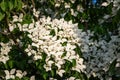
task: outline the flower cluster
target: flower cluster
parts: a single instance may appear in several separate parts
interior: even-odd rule
[[[10,70],[4,70],[6,76],[3,78],[6,80],[13,79],[13,80],[17,78],[21,79],[25,76],[27,75],[27,71],[17,70],[14,68]],[[35,76],[33,75],[34,76],[30,76],[30,80],[35,80]]]
[[[79,72],[87,72],[85,73],[89,75],[88,76],[92,74],[92,75],[101,77],[104,72],[107,71],[108,68],[111,62],[116,58],[119,53],[120,47],[120,37],[117,35],[110,35],[111,40],[106,42],[105,37],[99,37],[99,39],[94,40],[93,41],[92,36],[93,38],[95,33],[88,30],[87,32],[84,32],[80,29],[78,29],[78,25],[77,24],[73,24],[72,21],[70,21],[68,22],[63,19],[57,20],[59,19],[51,19],[50,17],[46,18],[45,17],[41,18],[36,21],[33,18],[32,23],[28,24],[21,24],[21,23],[23,20],[23,14],[20,14],[20,16],[13,16],[13,21],[9,24],[10,28],[10,32],[11,31],[18,27],[20,31],[26,31],[30,34],[28,34],[29,38],[31,38],[32,42],[32,44],[28,46],[25,50],[28,56],[32,56],[34,61],[45,59],[44,65],[43,66],[46,71],[47,72],[52,70],[54,65],[56,68],[57,66],[56,72],[58,75],[62,77],[63,75],[67,70],[65,70],[67,63],[72,64],[71,70]],[[0,43],[1,46],[0,51],[0,62],[6,63],[7,60],[9,60],[9,58],[8,54],[11,48],[10,45],[12,43]],[[20,78],[21,78],[26,75],[26,71],[25,73],[19,70],[12,69],[11,71],[6,70],[4,71],[6,75],[5,79],[15,78],[15,75]],[[38,19],[39,10],[38,12],[34,9],[33,14],[34,12],[34,17],[35,15]],[[68,80],[70,79],[74,79],[76,78],[71,76]],[[22,47],[22,41],[21,43],[19,39],[18,42],[19,43],[20,43]],[[120,34],[120,28],[118,29],[119,31],[119,36]],[[33,79],[34,77],[35,76],[31,77]],[[43,55],[47,55],[45,57]],[[85,67],[88,66],[90,67]]]
[[[93,36],[93,32],[92,34],[89,30],[87,35],[86,33],[83,38],[82,36],[83,42],[83,46],[81,48],[83,53],[84,59],[85,57],[86,66],[89,66],[89,68],[86,68],[87,73],[88,75],[91,74],[89,75],[93,74],[92,75],[101,77],[103,73],[107,71],[109,67],[111,62],[116,59],[118,54],[119,54],[120,46],[119,48],[120,44],[120,39],[118,35],[111,35],[111,39],[110,41],[106,41],[103,37],[101,38],[98,39],[100,40],[94,40],[94,41],[90,38]]]
[[[65,66],[63,65],[67,62],[66,61],[74,62],[72,61],[75,60],[76,64],[73,68],[72,66],[72,70],[75,70],[79,72],[83,71],[83,70],[85,67],[85,65],[83,65],[83,59],[75,52],[76,46],[76,45],[80,46],[81,42],[80,41],[79,35],[78,35],[81,31],[77,28],[77,24],[72,24],[71,20],[70,22],[63,21],[65,20],[63,19],[59,19],[61,20],[56,19],[52,20],[48,17],[47,19],[45,18],[41,18],[39,21],[31,23],[30,25],[26,26],[23,25],[23,31],[26,31],[26,29],[29,33],[28,37],[29,36],[32,40],[33,41],[32,45],[28,45],[30,46],[24,51],[28,52],[28,54],[29,56],[34,55],[34,60],[42,59],[42,55],[43,53],[47,54],[47,56],[45,62],[44,69],[45,67],[46,71],[50,71],[52,68],[53,63],[59,69],[55,72],[61,76],[65,71],[62,66]],[[37,51],[34,50],[30,47],[33,46],[37,48]]]
[[[70,61],[72,63],[74,60],[75,64],[71,69],[79,72],[84,71],[85,65],[83,65],[83,59],[79,57],[82,57],[74,50],[78,47],[75,46],[80,46],[81,44],[81,42],[79,36],[81,35],[79,35],[82,31],[78,29],[77,24],[72,24],[71,20],[70,22],[63,21],[65,20],[63,19],[59,19],[61,20],[56,19],[52,20],[48,17],[46,20],[46,18],[42,18],[38,21],[36,23],[33,19],[33,23],[27,24],[25,24],[21,25],[20,23],[14,24],[12,24],[13,29],[14,28],[19,27],[20,30],[24,31],[28,31],[29,33],[28,37],[29,36],[32,40],[32,45],[29,45],[27,49],[25,50],[28,54],[28,56],[30,56],[34,55],[33,59],[35,60],[42,59],[42,55],[43,53],[47,54],[47,56],[45,61],[44,68],[47,70],[45,71],[50,71],[52,68],[53,63],[58,68],[56,72],[58,74],[61,76],[62,76],[64,72],[65,74],[64,65],[67,62],[65,61]],[[14,18],[12,23],[19,21],[18,19],[20,19],[17,17],[15,18]],[[33,46],[37,48],[37,50],[32,49]],[[11,30],[13,30],[12,28]]]
[[[26,71],[22,72],[21,70],[11,69],[10,71],[8,70],[4,70],[6,76],[5,77],[6,80],[11,79],[15,79],[15,77],[17,77],[21,78],[27,74],[27,72]]]
[[[11,48],[12,42],[10,41],[7,43],[0,42],[0,62],[3,62],[5,64],[9,59],[8,53],[9,53]]]
[[[103,37],[97,40],[93,40],[92,37],[94,36],[94,32],[89,31],[89,30],[86,32],[82,32],[82,30],[78,29],[77,24],[72,24],[72,22],[71,21],[67,22],[63,19],[57,20],[59,19],[52,19],[48,17],[49,18],[41,18],[37,21],[34,21],[28,25],[29,24],[23,24],[23,25],[19,23],[13,25],[14,29],[16,26],[17,25],[21,31],[25,31],[29,32],[28,36],[33,40],[32,44],[28,46],[25,51],[28,53],[28,56],[33,56],[33,58],[35,61],[43,58],[43,56],[41,55],[45,54],[47,55],[44,66],[45,70],[48,71],[52,70],[53,65],[55,65],[57,67],[57,71],[56,72],[59,76],[63,76],[63,73],[65,73],[64,64],[65,66],[66,61],[70,61],[71,62],[75,61],[76,65],[72,67],[72,71],[73,70],[80,72],[83,71],[87,73],[88,75],[88,76],[92,74],[92,75],[101,77],[101,76],[108,68],[110,64],[116,57],[117,56],[120,44],[120,40],[119,36],[117,36],[111,35],[111,39],[108,43]],[[83,63],[83,58],[74,50],[78,47],[76,46],[79,46],[79,50],[81,51],[83,56],[85,60],[85,64],[84,66]],[[15,21],[19,21],[20,18],[15,19],[14,17],[13,22],[14,23]],[[86,72],[84,69],[85,69],[85,65],[88,66],[90,66],[86,68]],[[38,50],[34,50],[33,47],[36,47],[37,49]]]

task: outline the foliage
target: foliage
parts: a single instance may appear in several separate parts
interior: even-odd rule
[[[0,79],[13,80],[40,80],[38,79],[45,80],[60,79],[72,80],[76,79],[83,80],[102,80],[102,79],[106,80],[111,78],[114,79],[120,79],[119,74],[115,70],[120,67],[117,66],[120,52],[120,12],[120,6],[119,1],[115,0],[114,2],[103,0],[99,0],[95,2],[92,0],[34,0],[0,0]],[[50,49],[51,45],[55,46]],[[58,43],[56,47],[56,43]],[[59,53],[59,55],[56,54]],[[61,52],[62,49],[62,54]],[[86,65],[86,70],[85,68]]]

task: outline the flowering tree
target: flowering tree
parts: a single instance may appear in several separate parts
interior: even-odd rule
[[[119,1],[115,0],[116,1],[101,1],[71,0],[26,0],[28,1],[22,0],[1,0],[0,3],[0,78],[4,80],[40,80],[38,79],[45,80],[55,80],[59,79],[72,80],[102,80],[115,79],[119,79],[120,55],[120,17],[119,15],[120,9]]]

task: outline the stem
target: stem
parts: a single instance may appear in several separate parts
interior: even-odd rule
[[[7,36],[9,35],[9,33],[1,32],[0,30],[0,34]]]
[[[35,7],[35,5],[34,0],[31,0],[33,7],[34,9]]]
[[[26,15],[25,11],[22,9],[21,8],[21,12],[25,15]]]

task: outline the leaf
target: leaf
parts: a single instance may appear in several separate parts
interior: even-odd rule
[[[17,10],[21,10],[22,8],[22,1],[20,0],[18,0],[17,9]]]
[[[11,32],[15,35],[17,36],[15,37],[19,37],[21,35],[20,32],[19,28],[13,28],[15,29]]]
[[[12,1],[9,1],[8,6],[9,6],[9,10],[12,10],[14,6],[13,5]]]
[[[0,22],[5,16],[5,14],[2,14],[0,11]]]
[[[50,32],[50,35],[55,36],[55,30],[53,28]]]
[[[13,68],[13,64],[14,65],[12,60],[9,60],[8,63],[9,67],[12,68]]]
[[[72,67],[72,63],[70,61],[66,60],[65,66],[65,70],[66,72],[70,70]]]
[[[8,65],[6,64],[4,64],[5,68],[8,69]]]
[[[76,60],[74,59],[72,59],[72,63],[73,67],[76,66]]]
[[[3,0],[0,5],[1,9],[5,12],[7,8],[7,3]]]
[[[46,80],[48,75],[46,74],[48,73],[44,73],[43,76],[44,80]]]
[[[30,14],[26,14],[23,18],[23,23],[21,24],[30,24],[32,21],[32,16]]]
[[[111,2],[107,7],[107,12],[109,15],[112,11],[113,6],[113,2]]]
[[[82,53],[79,46],[76,44],[75,52],[81,57],[82,55]]]
[[[67,42],[63,42],[62,45],[62,46],[66,46],[67,44]]]
[[[84,73],[81,74],[81,75],[83,78],[83,80],[88,80],[88,78],[86,74]]]
[[[67,52],[64,52],[61,57],[62,57],[62,58],[66,56]]]
[[[0,70],[0,77],[5,76],[4,70]]]
[[[114,74],[115,68],[117,61],[117,59],[115,59],[110,65],[108,72],[108,74],[112,76]]]
[[[18,7],[17,6],[17,0],[13,0],[15,1],[11,0],[13,1],[14,8]]]
[[[27,77],[22,77],[22,80],[31,80]]]
[[[54,70],[51,70],[51,73],[52,77],[55,75]]]
[[[50,0],[50,2],[53,6],[54,4],[54,0]]]

